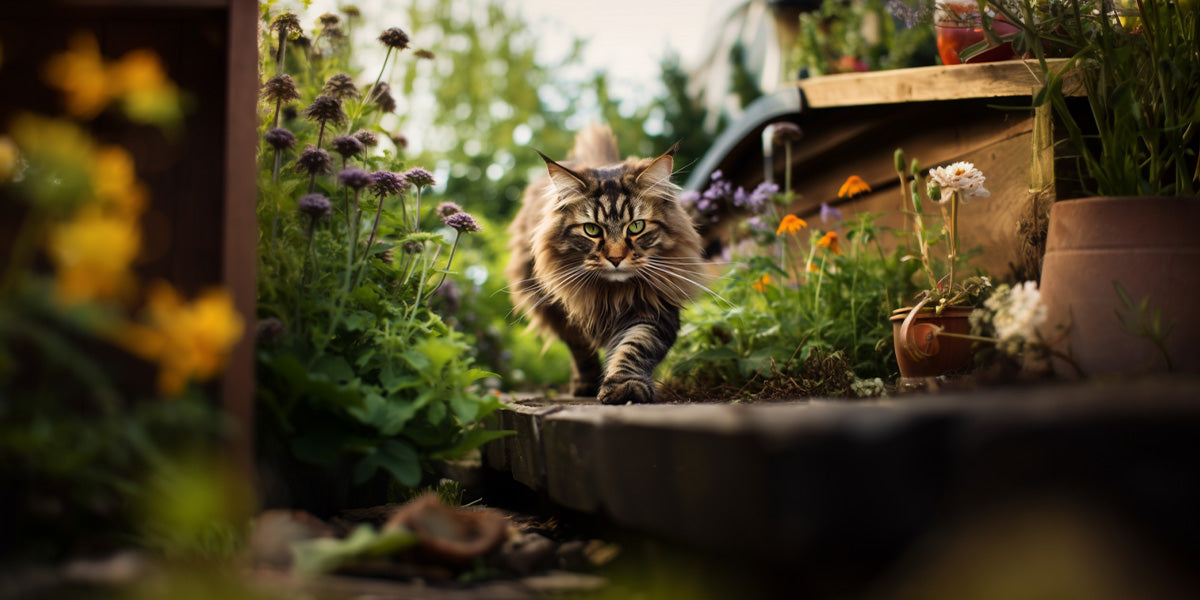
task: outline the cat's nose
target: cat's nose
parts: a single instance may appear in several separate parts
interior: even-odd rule
[[[626,257],[622,256],[610,256],[606,258],[612,263],[614,267],[618,267],[620,262]]]

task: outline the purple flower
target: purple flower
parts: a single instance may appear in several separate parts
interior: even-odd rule
[[[435,210],[436,212],[443,220],[451,215],[463,212],[461,206],[453,202],[445,201],[438,204]]]
[[[346,135],[342,135],[334,138],[331,142],[333,149],[345,158],[349,158],[357,155],[361,153],[365,150],[363,143],[353,136]]]
[[[752,229],[756,231],[768,231],[772,228],[758,215],[750,217],[747,221],[747,225]]]
[[[772,195],[778,192],[778,186],[771,182],[763,182],[756,187],[746,198],[746,207],[752,212],[757,213],[762,212],[767,205]]]
[[[702,196],[707,199],[712,200],[720,200],[732,196],[733,192],[732,184],[724,180],[714,180],[712,184],[703,192]]]
[[[394,172],[382,170],[371,173],[372,180],[371,189],[378,197],[383,197],[402,192],[410,185],[403,175]]]
[[[436,181],[431,173],[425,169],[419,167],[415,167],[404,172],[404,176],[413,186],[422,187],[435,185]]]
[[[340,100],[327,96],[318,96],[313,101],[304,111],[305,116],[317,122],[331,122],[336,124],[345,122],[348,118],[342,108],[342,104]]]
[[[324,195],[317,193],[312,193],[301,197],[297,206],[300,211],[310,216],[314,221],[327,216],[332,213],[332,206],[330,202]]]
[[[465,233],[476,232],[481,230],[480,226],[473,216],[464,212],[458,212],[441,218],[444,224],[460,232]]]
[[[316,147],[312,145],[308,145],[295,162],[296,169],[301,172],[312,175],[328,173],[332,170],[333,160],[329,152],[321,148]]]
[[[716,181],[722,179],[723,175],[722,171],[718,169],[713,172],[710,177],[711,181]]]
[[[823,223],[827,223],[831,221],[839,221],[843,220],[843,216],[840,210],[826,203],[822,203],[820,209],[820,217]]]
[[[701,199],[697,202],[696,207],[700,212],[708,212],[711,210],[715,210],[716,206],[714,202],[710,199],[706,197],[701,197]]]
[[[384,31],[378,38],[382,43],[391,48],[402,50],[408,47],[409,41],[409,37],[404,31],[397,27],[391,27]]]
[[[353,134],[355,139],[356,139],[365,147],[375,147],[378,143],[378,138],[374,132],[365,129],[361,129]]]
[[[285,74],[273,76],[262,85],[261,96],[267,100],[286,103],[301,98],[293,79],[290,75]]]
[[[296,141],[294,134],[287,129],[280,127],[276,127],[268,130],[264,135],[264,140],[276,150],[282,150],[291,149],[294,145]]]
[[[360,168],[351,166],[344,169],[338,174],[338,179],[340,183],[350,188],[357,190],[364,188],[372,183],[372,176],[368,173]]]

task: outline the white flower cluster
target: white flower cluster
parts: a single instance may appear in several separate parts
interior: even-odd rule
[[[855,378],[851,385],[851,390],[857,397],[862,398],[877,397],[885,395],[886,389],[884,384],[881,378],[876,377],[872,379],[861,379]]]
[[[1047,320],[1047,309],[1041,302],[1040,292],[1035,281],[1026,281],[1010,288],[1006,285],[998,286],[996,291],[983,305],[994,313],[992,321],[996,336],[1000,340],[997,347],[1002,351],[1015,356],[1025,344],[1033,341],[1037,335],[1037,328]]]
[[[970,162],[960,161],[944,167],[935,167],[929,171],[930,178],[943,189],[942,198],[943,203],[948,196],[947,192],[952,189],[958,192],[959,199],[965,203],[970,196],[986,197],[990,196],[990,192],[982,186],[986,179],[982,172]]]

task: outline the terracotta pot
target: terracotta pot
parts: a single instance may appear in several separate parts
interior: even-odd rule
[[[1124,330],[1116,314],[1124,306],[1115,290],[1113,281],[1120,282],[1136,304],[1147,298],[1150,309],[1161,309],[1163,323],[1175,323],[1165,343],[1174,370],[1200,372],[1200,265],[1200,197],[1100,197],[1055,202],[1050,213],[1046,253],[1041,276],[1041,293],[1049,315],[1041,333],[1060,351],[1069,354],[1085,375],[1130,374],[1167,371],[1167,359],[1149,342]],[[1075,372],[1067,362],[1055,362],[1056,373],[1072,377]]]
[[[966,370],[972,363],[971,340],[938,335],[939,331],[964,335],[970,333],[968,318],[973,308],[949,305],[939,316],[930,308],[922,308],[912,320],[906,320],[913,308],[907,307],[895,310],[890,318],[893,325],[895,351],[901,375],[905,377],[932,377]]]

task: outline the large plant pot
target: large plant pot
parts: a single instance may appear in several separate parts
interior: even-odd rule
[[[1049,315],[1041,333],[1060,351],[1069,355],[1086,376],[1142,373],[1167,371],[1167,359],[1150,341],[1124,330],[1116,313],[1127,312],[1113,285],[1118,281],[1136,304],[1147,298],[1149,308],[1161,310],[1163,323],[1174,323],[1165,343],[1174,370],[1200,371],[1200,203],[1200,197],[1100,197],[1055,202],[1050,213],[1046,252],[1041,279],[1041,292]],[[1064,361],[1055,361],[1055,373],[1073,377],[1075,370]]]
[[[964,335],[971,333],[968,318],[972,311],[971,307],[949,306],[939,315],[929,308],[923,308],[911,319],[906,319],[912,311],[912,306],[895,310],[890,318],[893,326],[895,352],[901,375],[905,377],[931,377],[964,371],[970,367],[972,362],[972,340],[941,335],[940,332]]]

